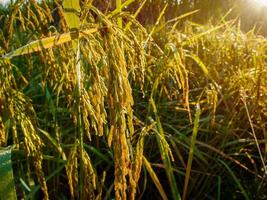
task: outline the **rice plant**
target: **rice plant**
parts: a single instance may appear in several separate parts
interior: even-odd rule
[[[267,39],[257,34],[256,28],[246,32],[236,10],[227,12],[234,4],[230,2],[216,2],[214,13],[205,13],[205,9],[211,1],[158,1],[119,0],[113,1],[71,0],[55,1],[16,0],[0,8],[0,172],[2,178],[0,182],[0,199],[185,199],[266,199],[266,188],[267,134],[266,130],[267,108],[266,93]],[[233,9],[240,8],[237,0]],[[147,12],[153,8],[155,12]]]

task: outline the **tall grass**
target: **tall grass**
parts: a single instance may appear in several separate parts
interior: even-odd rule
[[[226,20],[225,17],[203,25],[190,20],[201,11],[195,10],[170,19],[169,12],[170,7],[178,9],[177,4],[170,0],[167,5],[162,1],[113,1],[106,10],[106,4],[100,5],[89,0],[81,1],[25,1],[20,0],[1,10],[0,33],[1,54],[0,63],[0,138],[1,152],[12,146],[12,161],[17,197],[27,199],[143,199],[150,198],[177,199],[264,199],[266,195],[266,169],[267,141],[266,126],[267,90],[266,63],[267,42],[266,38],[256,35],[254,30],[243,34],[239,20]],[[144,23],[140,17],[144,16],[150,6],[160,9],[152,15],[154,23],[148,22]],[[7,178],[12,184],[12,175]],[[0,163],[0,175],[3,168]]]

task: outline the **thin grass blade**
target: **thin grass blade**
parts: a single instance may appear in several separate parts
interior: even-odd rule
[[[185,200],[186,198],[188,186],[190,175],[191,169],[193,158],[195,145],[197,137],[198,129],[199,125],[200,113],[200,107],[198,103],[196,106],[196,112],[195,116],[193,132],[192,137],[191,144],[189,152],[189,156],[187,164],[185,180],[184,184],[183,195],[182,199]]]
[[[224,161],[220,160],[219,159],[220,164],[221,162],[233,178],[238,187],[246,200],[250,200],[249,196],[248,195],[242,185],[238,179],[235,175],[233,171],[231,169]]]
[[[155,172],[151,166],[149,162],[145,157],[144,155],[143,158],[143,162],[146,169],[150,175],[150,176],[158,190],[163,200],[168,200],[168,198],[158,178]]]
[[[88,29],[81,31],[78,33],[75,31],[54,36],[48,37],[31,42],[30,43],[15,50],[9,53],[4,56],[6,58],[10,58],[23,55],[41,51],[45,49],[54,48],[52,47],[58,46],[71,41],[73,39],[84,37],[89,34],[91,34],[98,31],[98,28],[90,28],[92,29]]]
[[[190,58],[192,58],[198,65],[202,70],[207,77],[209,76],[209,71],[205,64],[203,62],[198,56],[194,54],[190,54]]]
[[[150,101],[156,120],[157,130],[158,128],[157,140],[161,156],[163,163],[165,167],[165,171],[167,175],[168,179],[172,194],[173,199],[176,200],[180,200],[181,198],[180,193],[178,189],[176,179],[173,172],[172,163],[173,158],[170,147],[169,147],[168,143],[165,138],[164,132],[159,115],[158,114],[156,105],[153,99],[151,97]]]

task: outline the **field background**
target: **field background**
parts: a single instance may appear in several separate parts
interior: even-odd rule
[[[148,199],[217,199],[267,199],[267,48],[267,7],[256,3],[252,0],[143,0],[106,0],[102,1],[84,0],[25,1],[17,0],[0,5],[0,200],[13,199]]]

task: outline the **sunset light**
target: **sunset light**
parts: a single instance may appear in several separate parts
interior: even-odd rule
[[[267,199],[267,0],[0,0],[0,200],[34,199],[39,200],[75,200],[143,200],[147,199],[180,200]]]
[[[254,0],[254,2],[262,6],[267,6],[267,0]]]

